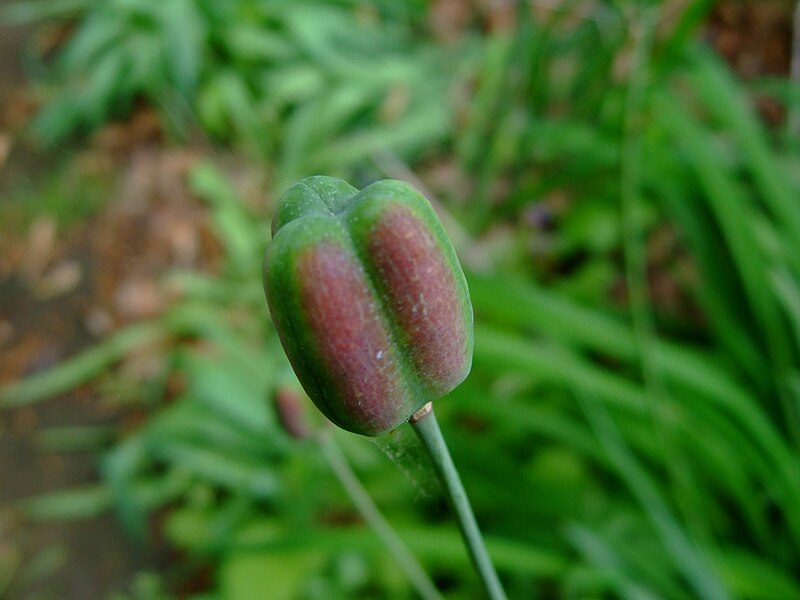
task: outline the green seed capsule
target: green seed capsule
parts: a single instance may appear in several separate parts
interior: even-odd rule
[[[270,311],[287,356],[307,394],[329,419],[344,429],[365,435],[378,435],[397,427],[424,404],[447,393],[464,380],[471,367],[473,343],[473,316],[466,281],[454,250],[430,203],[410,186],[400,181],[382,180],[360,191],[338,178],[315,176],[299,181],[281,197],[273,222],[273,238],[264,261],[264,284]]]

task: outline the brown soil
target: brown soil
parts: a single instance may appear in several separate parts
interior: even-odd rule
[[[214,263],[215,247],[208,232],[202,208],[187,194],[183,180],[192,156],[151,147],[137,149],[118,170],[119,188],[111,191],[116,200],[96,216],[67,231],[60,230],[48,216],[39,217],[22,232],[4,230],[0,242],[0,385],[39,371],[79,352],[123,324],[160,313],[169,301],[158,282],[165,269],[174,266],[198,267]],[[98,482],[97,459],[92,453],[61,453],[44,451],[41,446],[42,433],[52,427],[117,425],[136,418],[137,408],[104,399],[88,388],[27,407],[0,411],[0,568],[4,556],[21,558],[8,598],[101,598],[126,585],[136,571],[163,563],[163,551],[155,547],[136,547],[127,539],[111,515],[73,523],[39,523],[27,521],[19,509],[21,500],[44,493]],[[37,556],[48,565],[38,577],[26,568]],[[92,160],[86,153],[77,160]]]
[[[66,171],[79,174],[76,192],[80,195],[80,181],[110,181],[106,194],[114,200],[97,214],[67,227],[45,213],[30,217],[14,206],[8,191],[21,188],[37,191],[48,169],[19,134],[28,102],[19,85],[19,73],[9,67],[15,61],[0,62],[0,269],[0,385],[33,374],[76,354],[123,325],[161,313],[171,300],[159,282],[165,270],[174,267],[213,269],[219,251],[207,227],[206,211],[187,191],[184,175],[197,158],[189,152],[164,148],[153,114],[143,109],[127,123],[106,127],[86,148],[70,153]],[[45,493],[99,483],[97,452],[57,452],[42,447],[43,436],[50,428],[108,426],[114,437],[134,427],[141,411],[134,405],[107,399],[88,387],[26,407],[0,411],[0,597],[12,599],[73,599],[106,598],[113,590],[125,590],[139,570],[163,568],[168,560],[167,550],[152,541],[138,546],[127,537],[111,514],[79,521],[34,521],[24,515],[24,500]],[[6,35],[0,30],[3,58],[13,54],[23,36]],[[131,364],[127,368],[148,369],[148,364]]]

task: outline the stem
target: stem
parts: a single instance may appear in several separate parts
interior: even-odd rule
[[[462,535],[474,566],[478,573],[489,597],[493,600],[503,600],[507,598],[487,551],[467,496],[433,411],[432,404],[428,403],[410,418],[409,422],[422,442],[433,464],[434,469],[443,486],[451,506],[455,510]]]
[[[381,513],[356,476],[330,432],[323,432],[316,437],[324,456],[361,516],[373,530],[395,560],[397,564],[406,574],[422,600],[442,600],[442,596],[424,570],[402,540]]]

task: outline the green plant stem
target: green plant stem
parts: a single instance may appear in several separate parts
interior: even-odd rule
[[[490,598],[494,600],[506,600],[506,595],[487,551],[466,493],[434,414],[431,403],[428,403],[408,420],[422,442],[432,462],[434,469],[442,484],[449,501],[457,516],[460,529],[472,561]]]
[[[362,517],[373,530],[400,567],[406,574],[422,600],[444,600],[427,574],[403,541],[384,517],[358,479],[329,431],[323,431],[317,437],[319,445],[325,458]]]

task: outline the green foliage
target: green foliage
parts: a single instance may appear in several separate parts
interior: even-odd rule
[[[210,0],[135,1],[115,0],[87,3],[79,15],[75,32],[54,59],[49,79],[51,98],[33,125],[40,139],[54,145],[72,134],[89,132],[110,120],[126,116],[137,102],[145,101],[160,108],[167,129],[186,136],[196,126],[214,139],[242,144],[263,157],[275,160],[285,184],[307,172],[340,171],[380,149],[416,151],[442,138],[449,125],[446,100],[452,66],[444,53],[428,44],[420,45],[410,36],[413,14],[391,22],[382,15],[401,12],[390,3],[369,8],[353,0],[322,2],[315,0],[233,0],[221,3]],[[14,4],[5,12],[8,20],[36,19],[37,11]],[[59,14],[58,2],[41,4],[41,17]],[[77,11],[72,0],[61,3],[66,14]]]
[[[253,145],[274,161],[278,185],[321,169],[338,175],[374,173],[369,157],[390,147],[411,158],[440,153],[468,184],[442,190],[441,203],[472,235],[461,245],[477,319],[474,373],[436,408],[510,597],[731,598],[800,598],[800,288],[799,160],[756,118],[748,92],[693,37],[711,2],[695,3],[664,25],[659,3],[598,3],[586,19],[568,8],[536,17],[522,15],[513,30],[465,38],[447,52],[434,44],[420,25],[423,8],[404,14],[393,2],[375,4],[365,25],[349,2],[320,8],[311,2],[133,3],[92,3],[66,50],[63,75],[89,74],[102,111],[81,116],[69,94],[46,110],[63,111],[69,128],[96,124],[139,94],[164,107],[164,89],[179,90],[206,131]],[[260,293],[260,260],[268,235],[267,217],[245,208],[215,167],[195,168],[188,184],[207,202],[227,259],[220,275],[170,274],[183,299],[157,320],[117,334],[92,351],[0,394],[2,404],[30,402],[59,393],[105,370],[143,336],[169,342],[168,374],[187,382],[177,396],[156,406],[142,427],[118,442],[103,458],[105,485],[28,504],[36,516],[85,516],[111,503],[132,531],[142,533],[149,510],[168,505],[164,534],[196,564],[214,565],[216,598],[302,598],[411,597],[411,590],[353,511],[313,445],[292,441],[275,422],[266,400],[288,371]],[[339,434],[338,440],[378,504],[450,598],[474,598],[476,588],[452,523],[439,520],[434,498],[414,499],[419,491],[369,442]],[[200,51],[158,60],[161,44],[149,48],[153,80],[126,77],[118,89],[104,84],[97,60],[128,62],[139,35],[165,39],[171,11],[191,11],[197,32],[180,43],[200,43]],[[80,50],[107,19],[114,24],[114,52]],[[389,89],[406,89],[410,103],[393,121],[380,116]],[[471,91],[456,120],[446,91],[457,83],[455,64]],[[655,287],[654,272],[675,282],[685,308],[666,303]],[[385,442],[404,461],[415,454],[408,437],[398,434]],[[656,256],[651,243],[666,231],[676,240],[665,256]],[[545,211],[550,225],[531,224],[531,211]],[[142,16],[116,19],[113,10]]]

